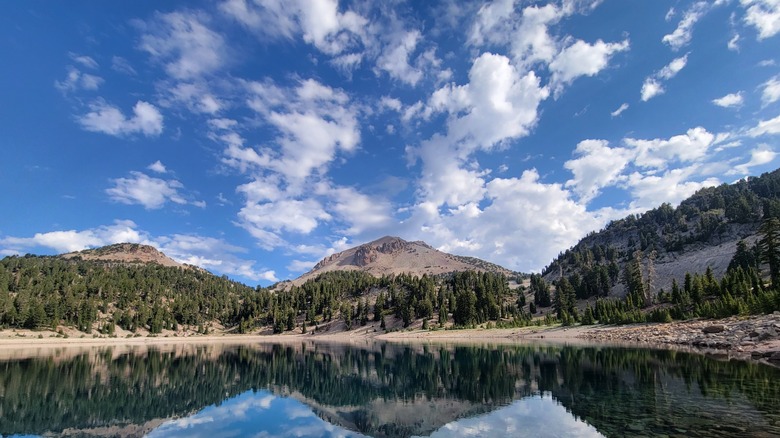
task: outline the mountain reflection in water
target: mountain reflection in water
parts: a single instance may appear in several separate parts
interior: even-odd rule
[[[693,436],[780,436],[780,369],[743,362],[726,362],[681,352],[622,348],[557,346],[530,344],[479,346],[366,344],[362,346],[306,343],[222,345],[216,344],[143,347],[103,347],[84,350],[65,348],[32,354],[6,351],[0,361],[0,433],[57,436],[270,436],[438,436]]]

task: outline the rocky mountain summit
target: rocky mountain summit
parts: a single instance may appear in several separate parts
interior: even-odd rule
[[[320,274],[332,271],[361,270],[377,277],[384,275],[397,275],[403,273],[420,276],[424,274],[435,275],[468,270],[494,272],[512,275],[512,271],[489,262],[474,258],[454,255],[442,252],[421,241],[407,241],[398,237],[386,236],[381,238],[326,257],[315,265],[312,270],[292,282],[297,286]]]
[[[184,265],[172,259],[152,246],[133,243],[119,243],[98,248],[72,252],[60,255],[63,259],[72,259],[79,258],[86,261],[93,261],[114,262],[122,264],[138,264],[155,263],[163,266],[178,267],[183,267]]]

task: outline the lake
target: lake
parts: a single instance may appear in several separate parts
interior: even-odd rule
[[[719,360],[680,351],[529,344],[491,345],[412,344],[406,345],[367,342],[361,346],[291,341],[284,344],[178,344],[141,347],[67,347],[44,350],[0,350],[0,434],[36,436],[263,437],[399,437],[422,436],[447,437],[519,436],[540,437],[735,436],[780,437],[780,369],[753,363]]]

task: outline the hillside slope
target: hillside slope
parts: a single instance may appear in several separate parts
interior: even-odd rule
[[[612,222],[603,230],[589,234],[573,247],[560,254],[543,272],[544,279],[549,282],[559,279],[562,275],[568,277],[575,275],[582,279],[595,277],[594,272],[606,271],[611,280],[609,296],[622,296],[626,293],[621,274],[627,262],[635,256],[641,256],[645,274],[651,264],[655,273],[653,281],[656,294],[661,289],[669,291],[674,278],[681,284],[686,273],[704,273],[709,267],[717,279],[724,274],[736,250],[737,243],[743,239],[751,248],[757,239],[757,230],[763,220],[773,217],[780,217],[780,169],[757,177],[751,177],[733,184],[703,189],[684,201],[676,208],[666,204],[640,215],[634,215]]]
[[[175,261],[152,246],[130,243],[119,243],[94,249],[90,249],[63,254],[59,256],[65,259],[80,259],[86,261],[94,261],[115,262],[125,264],[134,264],[155,263],[162,266],[175,267],[185,266]]]

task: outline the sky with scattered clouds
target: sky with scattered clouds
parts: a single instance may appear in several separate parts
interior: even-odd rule
[[[324,256],[388,234],[425,242],[447,252],[478,257],[524,272],[541,270],[558,253],[608,222],[667,202],[675,204],[701,188],[776,169],[780,126],[780,3],[775,0],[648,1],[642,0],[574,0],[414,1],[263,0],[94,2],[77,0],[57,4],[38,0],[3,4],[0,16],[0,50],[6,67],[0,70],[0,122],[2,129],[0,255],[60,253],[124,241],[152,244],[174,258],[254,285],[300,276]]]

